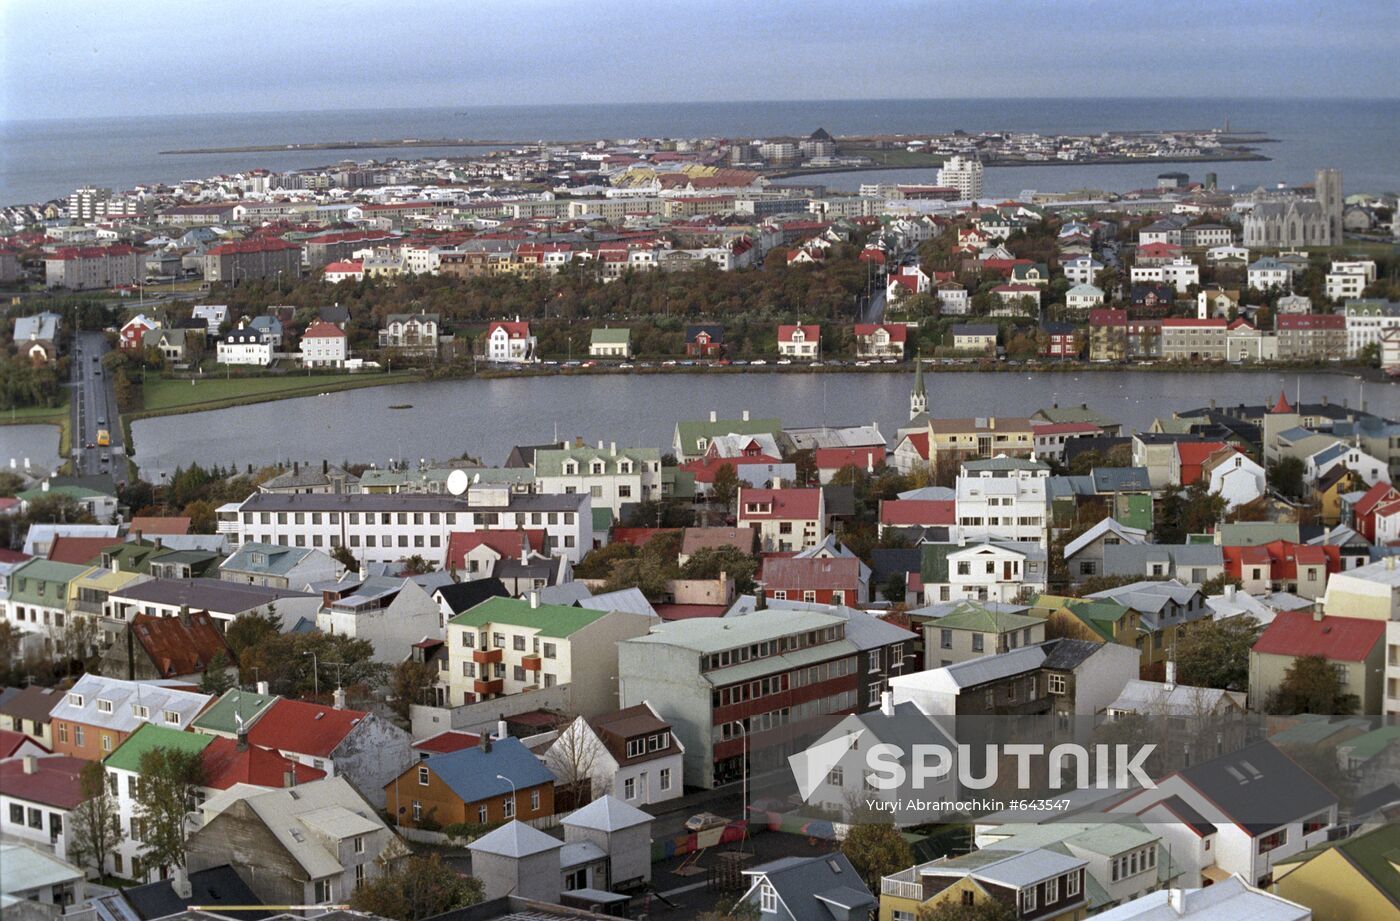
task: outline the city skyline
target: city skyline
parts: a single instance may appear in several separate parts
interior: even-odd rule
[[[394,19],[366,0],[348,0],[320,20],[311,14],[286,28],[284,10],[264,0],[213,9],[155,0],[119,10],[82,2],[35,3],[18,0],[0,13],[4,55],[0,118],[9,122],[41,118],[312,111],[485,105],[973,98],[1374,98],[1398,76],[1393,10],[1381,1],[1352,4],[1344,21],[1314,1],[1281,6],[1252,0],[1221,5],[1194,1],[1175,6],[1169,19],[1150,6],[1097,4],[1069,16],[1057,5],[1015,1],[990,7],[960,1],[934,4],[891,0],[864,5],[858,18],[833,0],[776,9],[753,9],[732,0],[665,10],[629,0],[604,6],[565,4],[551,0],[525,4],[473,3],[469,19],[443,0],[427,0]],[[1216,54],[1223,40],[1239,51],[1267,48],[1268,54]],[[74,40],[73,23],[100,40]]]

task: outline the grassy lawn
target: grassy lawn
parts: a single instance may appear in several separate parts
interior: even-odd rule
[[[273,377],[229,378],[211,377],[192,381],[156,379],[146,381],[143,392],[144,410],[135,416],[160,415],[311,395],[327,392],[406,382],[418,379],[419,375],[413,372],[373,373],[349,375],[303,375],[291,374]]]
[[[912,152],[904,148],[882,149],[841,146],[839,152],[841,156],[857,156],[868,157],[873,163],[892,168],[936,168],[942,165],[944,157],[940,155],[918,152]]]

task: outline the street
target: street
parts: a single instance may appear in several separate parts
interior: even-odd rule
[[[121,445],[122,433],[117,411],[114,390],[110,377],[102,367],[101,358],[109,351],[106,339],[101,331],[80,331],[75,334],[72,361],[73,374],[72,429],[72,454],[76,475],[110,475],[119,480],[125,472],[124,452]],[[110,433],[111,445],[106,447],[96,447],[98,429],[105,429]]]

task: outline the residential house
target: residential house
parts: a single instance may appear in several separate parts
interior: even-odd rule
[[[153,725],[181,731],[187,731],[194,720],[213,700],[212,696],[148,682],[122,680],[88,673],[81,677],[53,707],[50,716],[55,754],[72,756],[92,761],[100,761],[119,747],[130,735],[143,726]]]
[[[263,904],[310,905],[342,903],[355,889],[382,873],[380,857],[398,841],[392,830],[344,778],[330,777],[294,787],[270,790],[240,784],[206,799],[200,809],[202,824],[188,835],[186,869],[192,873],[223,865],[230,865]]]
[[[1047,638],[1044,618],[1002,611],[971,601],[961,601],[942,617],[924,622],[925,668],[945,667],[956,663],[1042,642]]]
[[[766,592],[776,599],[840,605],[862,605],[870,601],[869,571],[859,559],[852,557],[770,557],[764,560],[761,577]]]
[[[313,584],[309,587],[322,595],[322,605],[316,616],[316,627],[323,633],[365,640],[373,644],[375,661],[390,665],[402,661],[408,648],[424,640],[440,638],[441,620],[439,605],[426,589],[413,579],[401,576],[369,576],[347,573],[335,580]]]
[[[1103,574],[1104,566],[1105,548],[1118,546],[1123,544],[1140,545],[1147,542],[1147,533],[1144,529],[1128,527],[1112,517],[1106,517],[1063,546],[1063,551],[1067,572],[1072,582]]]
[[[956,419],[927,419],[930,463],[953,461],[960,462],[969,458],[992,458],[1002,455],[1014,457],[1030,457],[1034,451],[1034,427],[1028,418],[988,416]]]
[[[469,703],[540,688],[568,685],[573,712],[590,717],[617,708],[621,672],[606,663],[617,661],[619,642],[645,635],[657,619],[649,614],[540,603],[537,592],[527,599],[491,598],[453,617],[447,624],[449,671],[446,680],[451,702]]]
[[[671,800],[682,795],[684,748],[669,722],[661,717],[652,705],[644,701],[640,704],[587,719],[581,716],[564,728],[545,754],[544,761],[561,786],[589,784],[589,791],[582,799],[612,796],[626,803],[643,805]]]
[[[759,921],[814,921],[818,919],[834,921],[869,921],[878,902],[845,855],[838,854],[783,858],[743,870],[745,890],[738,902],[758,911]]]
[[[716,411],[711,411],[707,420],[690,420],[677,423],[673,438],[673,452],[679,461],[684,462],[701,459],[708,454],[711,444],[715,439],[728,435],[751,436],[766,435],[775,439],[782,429],[781,421],[776,418],[753,419],[746,409],[738,419],[718,419]]]
[[[739,527],[753,527],[758,531],[760,545],[763,550],[800,551],[817,545],[824,539],[827,529],[825,494],[823,490],[814,488],[787,488],[757,489],[741,487],[737,499],[737,523]]]
[[[227,365],[245,365],[259,367],[268,367],[273,361],[273,347],[261,331],[248,327],[242,327],[231,331],[219,340],[216,346],[216,359],[219,363]]]
[[[1323,843],[1275,864],[1275,890],[1279,896],[1309,907],[1318,920],[1333,918],[1383,918],[1400,916],[1400,875],[1388,857],[1400,844],[1400,826],[1387,822],[1371,830],[1358,833],[1350,837]]]
[[[1309,600],[1319,599],[1324,595],[1330,576],[1342,570],[1341,548],[1334,545],[1315,545],[1279,540],[1250,546],[1222,546],[1227,576],[1240,581],[1241,590],[1252,595],[1263,595],[1278,591],[1285,591]]]
[[[399,824],[417,828],[429,824],[437,828],[460,823],[486,825],[515,820],[526,821],[554,815],[555,776],[519,739],[509,736],[495,740],[484,734],[478,746],[416,760],[386,782],[382,790],[387,809]]]
[[[778,355],[787,358],[795,358],[807,360],[820,359],[821,334],[820,326],[815,324],[803,325],[779,325],[777,331]]]
[[[1320,656],[1328,662],[1340,680],[1342,693],[1355,695],[1359,702],[1359,713],[1375,715],[1382,713],[1382,695],[1386,646],[1386,623],[1366,618],[1325,615],[1320,612],[1280,612],[1260,635],[1250,652],[1250,698],[1253,708],[1264,708],[1271,695],[1279,690],[1289,669],[1302,657]]]
[[[922,558],[917,577],[911,575],[908,594],[924,603],[966,599],[981,601],[1010,602],[1045,589],[1048,576],[1045,551],[1033,542],[988,541],[963,545],[947,544],[925,544],[921,546]]]
[[[385,325],[378,333],[378,346],[382,349],[391,349],[405,353],[435,355],[442,335],[440,315],[435,313],[423,314],[390,314],[385,319]]]
[[[300,345],[302,364],[307,367],[322,367],[339,368],[344,366],[349,355],[347,335],[344,330],[334,324],[319,321],[310,325],[302,335]]]
[[[20,733],[52,752],[53,746],[50,713],[65,694],[61,689],[30,685],[11,694],[0,694],[0,729]]]
[[[951,349],[956,352],[973,353],[981,355],[992,356],[996,353],[999,330],[994,324],[959,324],[949,329]]]
[[[1287,361],[1319,361],[1340,360],[1346,356],[1348,344],[1347,317],[1337,314],[1304,314],[1279,315],[1275,322],[1277,333],[1279,359]]]
[[[908,327],[903,324],[887,324],[856,324],[854,331],[857,357],[864,359],[904,359],[908,337]]]
[[[58,360],[59,352],[59,331],[62,318],[59,314],[45,311],[38,314],[15,318],[13,325],[12,338],[17,354],[33,364],[50,364]]]
[[[1131,609],[1139,615],[1139,633],[1136,644],[1144,669],[1164,665],[1175,649],[1178,632],[1186,624],[1212,616],[1198,585],[1184,585],[1173,578],[1160,581],[1141,581],[1086,595],[1091,600],[1110,601]],[[1140,550],[1152,545],[1125,549]]]
[[[1089,357],[1092,362],[1123,362],[1129,357],[1128,326],[1128,314],[1126,310],[1099,307],[1089,311]]]
[[[1249,885],[1237,875],[1231,875],[1204,888],[1183,889],[1171,888],[1154,891],[1095,916],[1102,921],[1157,921],[1163,919],[1190,921],[1212,921],[1241,918],[1267,918],[1273,921],[1312,921],[1314,915],[1310,907],[1292,902],[1270,892]]]
[[[322,550],[308,547],[291,547],[254,541],[243,544],[219,565],[220,580],[303,592],[313,583],[332,581],[340,577],[345,571],[345,567]]]
[[[221,674],[231,680],[237,680],[237,657],[210,615],[204,611],[184,612],[178,617],[152,617],[140,613],[128,622],[102,656],[97,668],[101,673],[134,681],[180,681],[198,686],[206,674],[213,676]]]
[[[1068,309],[1075,311],[1089,311],[1095,308],[1101,307],[1104,302],[1105,294],[1103,290],[1089,283],[1079,283],[1069,289],[1065,295],[1065,304]]]
[[[1224,361],[1227,357],[1228,320],[1222,319],[1205,319],[1171,317],[1161,320],[1161,356],[1168,361]]]
[[[723,357],[726,348],[723,327],[718,325],[692,325],[686,327],[685,336],[686,353],[688,357],[706,359]]]
[[[988,540],[1030,542],[1046,547],[1048,503],[1046,487],[1050,467],[1041,461],[998,454],[992,458],[964,460],[955,484],[956,534],[959,541]]]
[[[879,921],[901,921],[944,906],[973,906],[999,902],[1012,918],[1057,921],[1078,921],[1085,916],[1088,901],[1087,858],[1044,848],[1022,850],[997,848],[980,850],[954,857],[943,857],[882,878]]]
[[[595,449],[581,444],[561,449],[542,449],[535,452],[535,485],[538,492],[545,494],[563,494],[586,493],[591,497],[595,532],[603,531],[602,542],[606,542],[606,530],[629,509],[641,503],[660,498],[661,453],[655,448],[619,448],[615,441],[606,447],[600,441]]]
[[[77,831],[71,812],[84,801],[79,778],[88,761],[68,756],[47,756],[46,752],[7,756],[0,760],[0,840],[24,842],[38,850],[49,851],[60,860],[68,860]]]
[[[7,872],[0,880],[0,903],[5,906],[7,918],[13,917],[19,921],[37,921],[59,917],[70,907],[85,903],[87,897],[85,871],[51,854],[22,843],[2,843],[0,847],[0,862]]]
[[[489,324],[485,340],[484,358],[488,361],[502,363],[525,363],[539,360],[538,351],[538,338],[531,334],[529,322],[517,321],[495,321]]]
[[[630,336],[630,328],[604,328],[595,328],[591,331],[589,356],[597,358],[619,358],[625,361],[633,358],[634,354]]]

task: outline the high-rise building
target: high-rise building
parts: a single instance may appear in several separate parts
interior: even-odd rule
[[[109,188],[81,187],[70,193],[68,210],[70,219],[86,221],[95,219],[106,213],[105,205],[113,194]]]
[[[956,188],[959,193],[959,198],[965,200],[976,199],[982,197],[983,181],[983,164],[975,157],[966,157],[955,155],[946,160],[939,171],[938,186]]]
[[[1342,175],[1340,170],[1332,168],[1318,169],[1315,178],[1314,191],[1316,199],[1321,207],[1327,222],[1330,245],[1340,245],[1343,241],[1343,221],[1344,199],[1342,189]]]

